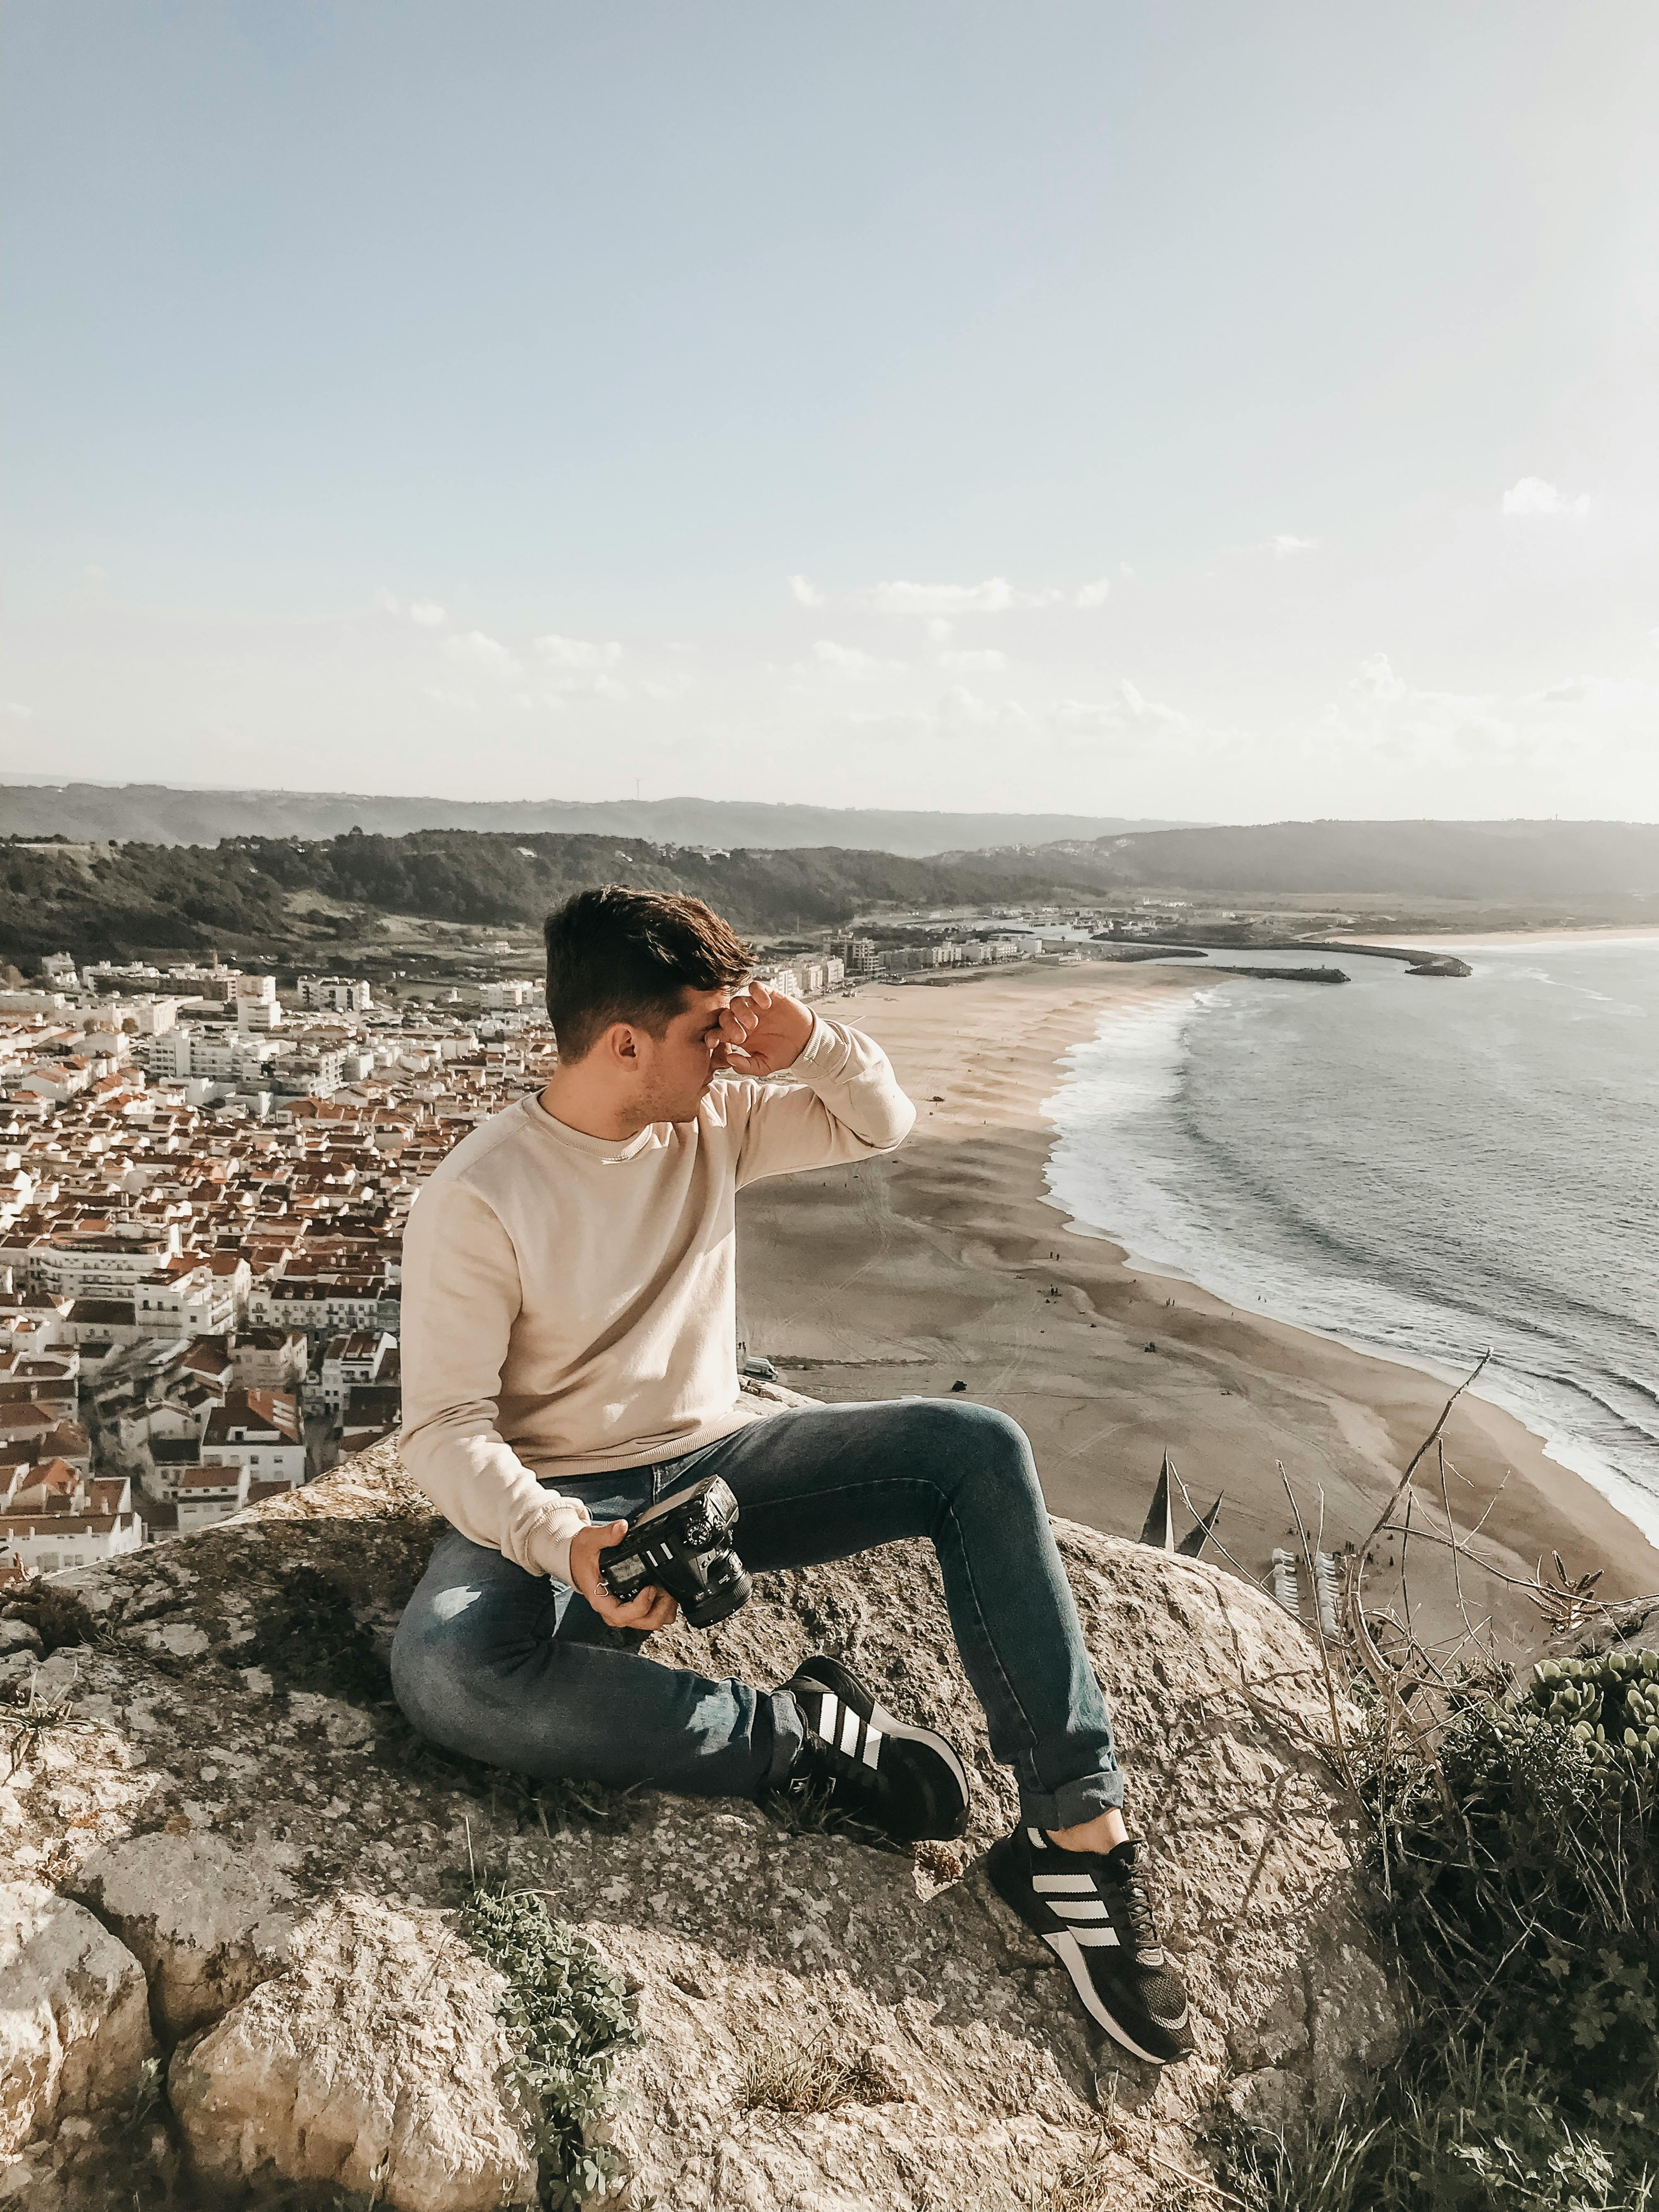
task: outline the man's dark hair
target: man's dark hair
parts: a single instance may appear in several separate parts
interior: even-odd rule
[[[684,991],[734,987],[747,979],[755,955],[723,919],[696,897],[609,885],[576,894],[546,919],[547,1009],[562,1060],[580,1061],[612,1023],[629,1022],[659,1037],[683,1006]]]

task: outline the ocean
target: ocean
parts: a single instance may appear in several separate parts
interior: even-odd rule
[[[1553,1455],[1590,1480],[1659,1542],[1659,937],[1445,945],[1473,965],[1468,979],[1416,978],[1395,962],[1342,953],[1309,956],[1307,965],[1340,964],[1353,980],[1343,987],[1194,975],[1198,988],[1113,1014],[1066,1060],[1066,1082],[1046,1108],[1058,1131],[1048,1168],[1050,1194],[1082,1227],[1109,1237],[1145,1265],[1195,1281],[1231,1303],[1453,1376],[1492,1352],[1478,1389],[1544,1436]],[[1215,950],[1214,958],[1286,964],[1287,957]]]

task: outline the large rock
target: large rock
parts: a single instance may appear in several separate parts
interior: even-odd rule
[[[1024,2203],[1094,2159],[1114,2208],[1157,2204],[1177,2169],[1202,2171],[1198,2135],[1218,2108],[1278,2114],[1333,2100],[1388,2054],[1396,2014],[1363,1923],[1319,1658],[1297,1624],[1232,1574],[1057,1523],[1061,1552],[1122,1743],[1131,1826],[1151,1840],[1154,1889],[1198,2021],[1194,2057],[1159,2074],[1095,2035],[1061,1972],[988,1892],[976,1861],[1016,1812],[958,1668],[930,1550],[901,1544],[842,1565],[760,1577],[750,1605],[706,1636],[679,1626],[648,1647],[653,1656],[772,1685],[815,1647],[845,1654],[907,1717],[948,1717],[975,1775],[975,1813],[963,1844],[901,1853],[787,1827],[754,1805],[526,1784],[421,1746],[389,1702],[384,1644],[436,1533],[431,1516],[385,1449],[288,1498],[161,1549],[58,1578],[41,1623],[50,1645],[77,1641],[76,1710],[102,1723],[70,1744],[58,1730],[0,1803],[0,1840],[61,1886],[82,1886],[94,1851],[165,1835],[243,1865],[281,1868],[305,1925],[286,1964],[269,1947],[237,1971],[267,1977],[173,2063],[174,2095],[202,2170],[261,2188],[288,2173],[365,2189],[382,2156],[447,2212],[524,2170],[487,1975],[466,1966],[436,1911],[469,1863],[546,1896],[634,1985],[647,2043],[617,2068],[628,2099],[605,2127],[636,2197],[689,2212],[824,2212],[824,2208]],[[122,1918],[156,1972],[159,2017],[181,2017],[164,1989],[184,1929],[179,1916]],[[489,2154],[458,2183],[423,2164],[407,2110],[446,2143],[470,2130]],[[453,2004],[411,1994],[434,1961],[470,1995]],[[434,2085],[446,2069],[468,2087],[451,2106]]]
[[[33,1883],[0,1883],[0,2154],[13,2154],[66,2118],[87,2114],[132,2098],[145,2061],[154,2054],[143,1972],[136,1959],[82,1906]]]
[[[199,2178],[206,2183],[319,2183],[363,2192],[397,2212],[487,2212],[534,2198],[536,2177],[527,2114],[514,2087],[512,2049],[495,2014],[505,1983],[460,1942],[441,1914],[401,1912],[349,1893],[329,1902],[294,1936],[294,1962],[280,1978],[265,1983],[199,2040],[176,2051],[168,2075],[172,2101]]]
[[[132,1951],[148,1976],[154,2022],[168,2046],[189,2033],[218,2021],[238,2000],[284,1965],[293,1923],[293,1886],[263,1850],[234,1849],[218,1834],[173,1834],[160,1832],[112,1844],[93,1853],[75,1882],[76,1892]]]

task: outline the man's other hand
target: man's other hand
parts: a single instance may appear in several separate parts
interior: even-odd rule
[[[647,1633],[669,1626],[677,1616],[678,1606],[672,1595],[657,1586],[648,1585],[634,1599],[624,1603],[614,1599],[599,1578],[599,1554],[619,1543],[629,1526],[623,1519],[608,1524],[591,1524],[579,1530],[570,1544],[571,1583],[604,1621],[611,1626]]]
[[[719,1018],[714,1065],[740,1073],[763,1076],[784,1071],[798,1058],[811,1035],[815,1017],[802,1002],[772,990],[757,979],[723,1011]]]

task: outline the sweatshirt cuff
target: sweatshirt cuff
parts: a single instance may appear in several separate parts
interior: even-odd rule
[[[808,1039],[786,1072],[808,1081],[834,1079],[844,1074],[852,1051],[848,1042],[815,1012]]]
[[[524,1547],[536,1571],[574,1587],[570,1567],[570,1546],[574,1535],[592,1521],[586,1507],[577,1499],[561,1499],[556,1507],[538,1521],[527,1535]]]

